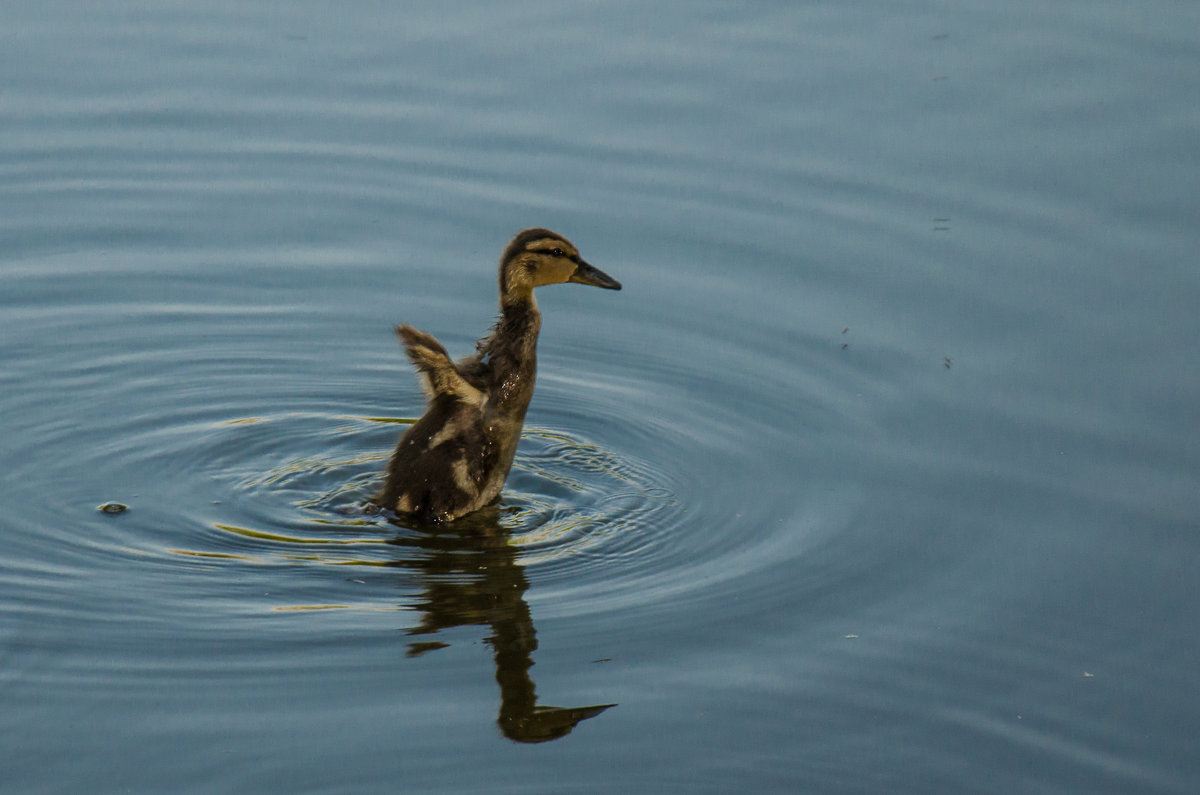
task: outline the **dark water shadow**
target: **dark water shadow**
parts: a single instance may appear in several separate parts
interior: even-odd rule
[[[485,640],[493,649],[501,700],[497,722],[503,734],[516,742],[535,743],[554,740],[569,734],[577,724],[617,705],[607,704],[573,707],[538,705],[535,684],[529,673],[538,644],[530,610],[523,596],[530,585],[506,530],[500,523],[498,508],[492,506],[448,525],[398,525],[405,529],[388,543],[413,551],[394,565],[412,571],[423,590],[415,606],[423,612],[421,622],[406,633],[414,638],[427,638],[450,627],[482,625],[492,630]],[[413,640],[408,647],[408,656],[418,656],[448,645],[434,640]]]

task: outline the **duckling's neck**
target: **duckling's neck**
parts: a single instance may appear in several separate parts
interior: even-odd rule
[[[527,285],[518,286],[510,286],[506,292],[502,292],[500,298],[501,315],[506,317],[510,312],[515,315],[519,315],[531,313],[536,316],[540,315],[533,288]]]
[[[541,324],[541,316],[531,290],[523,294],[505,295],[501,302],[501,315],[494,329],[479,350],[487,358],[497,379],[496,387],[502,407],[496,406],[504,413],[522,417],[532,395],[536,372],[536,346]]]
[[[493,338],[505,342],[521,342],[528,346],[530,352],[534,354],[541,323],[541,315],[531,289],[522,294],[504,296],[501,301],[501,313]]]

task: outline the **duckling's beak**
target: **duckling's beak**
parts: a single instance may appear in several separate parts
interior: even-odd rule
[[[622,285],[617,281],[585,261],[579,259],[575,270],[568,281],[607,289],[620,290]]]

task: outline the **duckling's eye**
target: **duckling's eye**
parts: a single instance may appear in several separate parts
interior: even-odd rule
[[[565,256],[563,250],[559,248],[551,249],[551,255],[557,257],[561,257]]]

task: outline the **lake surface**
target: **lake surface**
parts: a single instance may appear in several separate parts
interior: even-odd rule
[[[1200,4],[1175,2],[761,3],[393,3],[17,2],[0,7],[0,701],[0,768],[7,792],[669,792],[1192,793],[1200,779],[1200,487]],[[498,507],[446,528],[411,528],[364,508],[396,439],[424,403],[391,327],[411,322],[464,356],[496,314],[495,261],[514,232],[536,224],[561,232],[626,288],[544,287],[539,379],[515,467]]]

